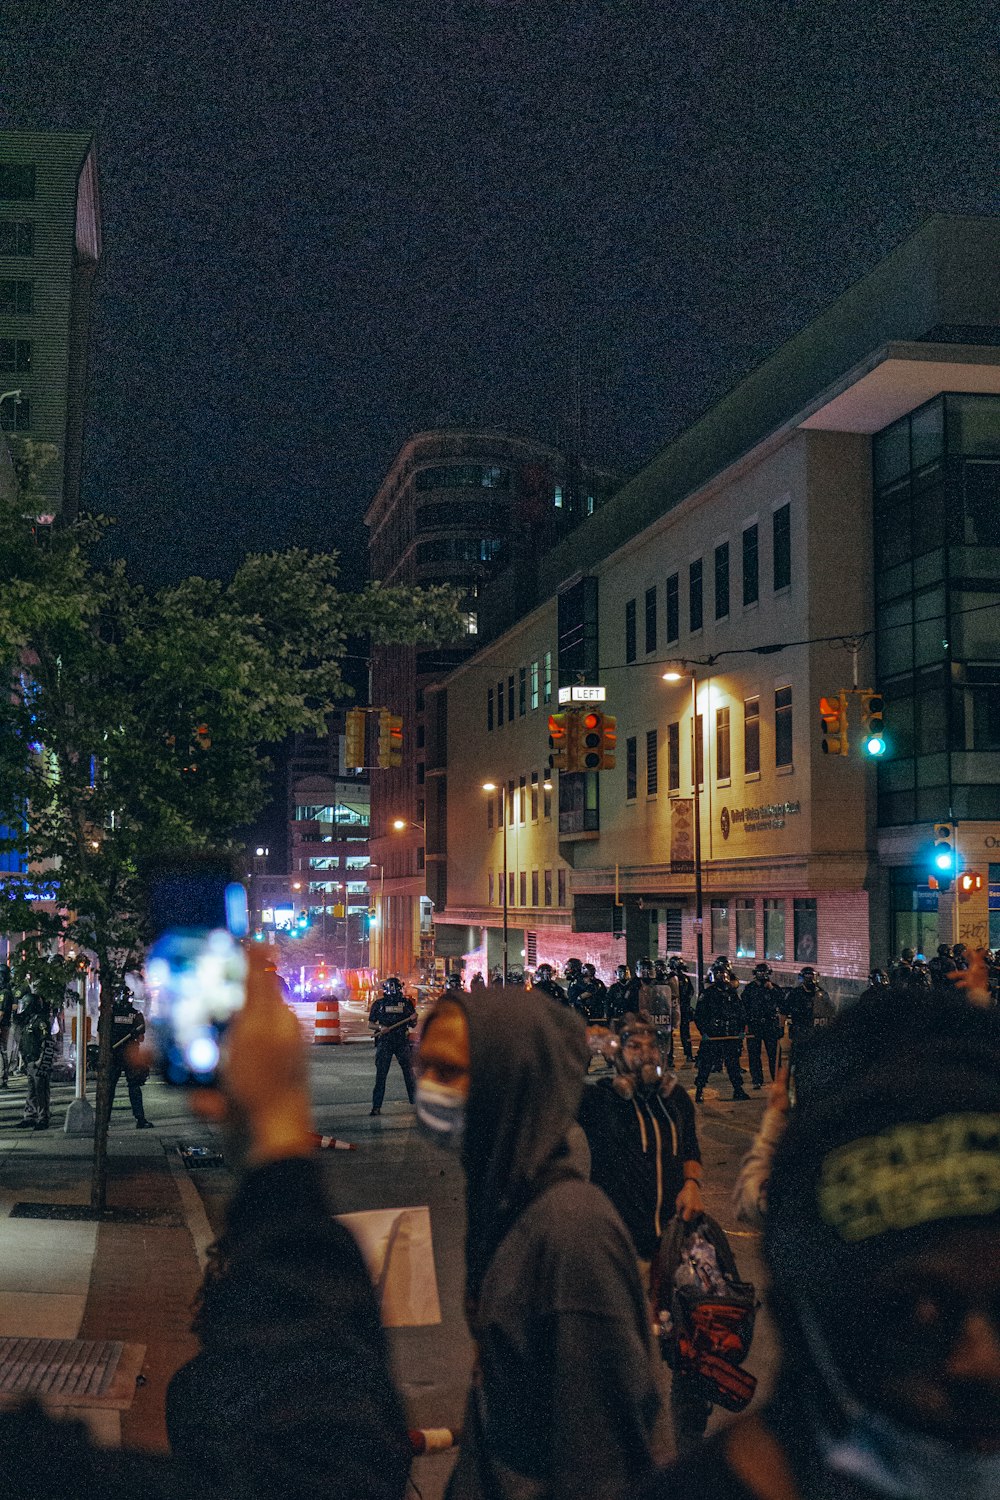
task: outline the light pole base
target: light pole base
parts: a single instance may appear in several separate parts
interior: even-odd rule
[[[67,1109],[64,1125],[64,1133],[68,1135],[94,1137],[96,1117],[93,1107],[85,1097],[79,1097],[72,1100]]]

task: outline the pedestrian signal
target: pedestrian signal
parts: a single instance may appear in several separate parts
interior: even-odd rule
[[[346,769],[363,769],[365,764],[366,715],[363,709],[351,709],[346,713],[345,730],[345,746],[344,761]]]
[[[835,754],[846,756],[849,752],[848,723],[848,702],[846,692],[842,692],[836,697],[821,697],[820,702],[821,727],[822,735],[822,750],[824,754]]]
[[[387,710],[380,710],[379,715],[378,746],[378,766],[382,769],[390,768],[402,765],[403,737],[403,720],[401,716],[392,714]]]
[[[874,758],[884,755],[886,748],[884,733],[884,698],[880,693],[870,692],[861,694],[861,717],[864,733],[862,742],[865,753]]]
[[[958,889],[962,894],[966,895],[983,890],[983,878],[981,872],[965,871],[958,878]]]

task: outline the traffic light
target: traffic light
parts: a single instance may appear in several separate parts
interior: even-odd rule
[[[550,713],[548,720],[550,754],[548,762],[550,769],[564,771],[568,769],[568,730],[567,721],[569,716],[566,712]]]
[[[603,740],[603,714],[596,711],[589,711],[580,715],[579,733],[577,743],[577,761],[574,769],[581,771],[595,771],[601,768]]]
[[[961,894],[966,895],[983,890],[983,878],[981,872],[965,871],[958,878],[958,888]]]
[[[403,721],[401,716],[392,714],[386,710],[379,710],[378,767],[384,769],[402,765],[403,735]]]
[[[212,742],[208,724],[201,724],[196,726],[194,744],[201,749],[206,749],[211,748]]]
[[[861,694],[861,719],[864,731],[862,743],[865,754],[874,758],[884,755],[886,748],[884,733],[884,697],[879,693],[872,692]]]
[[[346,715],[345,728],[345,768],[350,769],[363,769],[365,764],[366,732],[366,715],[363,709],[349,709]]]
[[[946,891],[950,889],[952,881],[957,873],[957,854],[954,825],[947,823],[934,824],[933,846],[931,856],[932,872],[939,890]]]
[[[602,755],[599,770],[609,770],[614,768],[616,763],[617,721],[615,716],[602,714]]]
[[[822,749],[824,754],[837,754],[845,756],[849,753],[848,722],[848,701],[846,692],[842,692],[836,697],[821,697],[820,704],[822,739]]]

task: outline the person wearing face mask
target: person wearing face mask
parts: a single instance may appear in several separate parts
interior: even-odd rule
[[[565,1006],[569,1004],[565,990],[554,978],[554,972],[551,964],[543,963],[537,966],[533,985],[533,989],[546,995],[550,998]]]
[[[899,1500],[994,1500],[1000,1493],[1000,1029],[996,1012],[955,995],[889,994],[858,1003],[800,1049],[804,1086],[773,1159],[764,1218],[764,1250],[783,1353],[774,1393],[766,1407],[731,1426],[690,1459],[665,1471],[640,1494],[648,1500]]]
[[[622,1020],[629,1008],[633,989],[633,982],[629,977],[628,965],[618,964],[615,979],[607,991],[607,1016],[612,1025]]]
[[[420,1047],[416,1100],[418,1125],[434,1140],[460,1153],[467,1183],[466,1310],[478,1357],[465,1415],[459,1460],[446,1494],[454,1500],[620,1500],[651,1471],[651,1436],[659,1404],[652,1372],[648,1314],[629,1235],[606,1194],[587,1180],[581,1164],[582,1138],[576,1120],[588,1057],[585,1028],[571,1011],[524,994],[495,993],[444,999],[426,1021]]]
[[[832,1006],[828,992],[820,985],[814,968],[807,966],[800,971],[798,984],[785,992],[784,1000],[780,1008],[790,1021],[790,1039],[792,1044],[812,1031],[817,1019],[824,1019],[832,1015]]]
[[[674,1214],[688,1221],[703,1212],[701,1153],[698,1140],[694,1107],[686,1090],[678,1086],[674,1073],[664,1070],[655,1027],[639,1022],[624,1029],[613,1057],[617,1075],[584,1090],[579,1117],[591,1152],[591,1181],[607,1193],[631,1235],[643,1283],[652,1298],[651,1267],[656,1262],[660,1241]],[[704,1432],[711,1409],[690,1377],[675,1373],[671,1386],[671,1412],[676,1450],[685,1452]]]

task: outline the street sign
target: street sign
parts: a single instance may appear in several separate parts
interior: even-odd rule
[[[559,689],[558,700],[560,704],[569,703],[578,703],[601,702],[606,701],[606,687],[594,685],[575,685],[571,687],[564,687]]]

